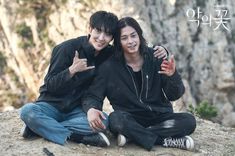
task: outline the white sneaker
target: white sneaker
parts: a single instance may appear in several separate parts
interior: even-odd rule
[[[118,146],[122,147],[123,146],[127,143],[127,138],[123,135],[122,134],[118,134],[117,141]]]
[[[171,147],[183,149],[188,150],[193,150],[194,146],[194,142],[192,138],[189,136],[184,136],[186,137],[178,138],[174,138],[168,137],[170,138],[165,138],[163,144],[164,147]]]

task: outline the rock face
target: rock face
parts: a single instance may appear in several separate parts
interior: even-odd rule
[[[208,101],[219,109],[219,114],[216,120],[225,125],[235,127],[235,56],[235,1],[231,0],[224,1],[218,0],[211,0],[207,1],[199,0],[192,1],[178,0],[141,0],[137,1],[127,0],[118,0],[114,1],[108,0],[82,1],[52,1],[40,0],[36,2],[32,1],[14,0],[0,0],[0,11],[1,15],[0,22],[0,58],[1,62],[0,79],[1,93],[0,103],[4,106],[12,105],[17,108],[23,104],[34,99],[38,96],[38,89],[43,80],[43,77],[46,72],[51,52],[53,46],[67,39],[87,34],[87,23],[88,19],[92,13],[98,10],[105,10],[113,12],[119,16],[117,17],[131,16],[138,20],[141,25],[147,40],[150,44],[161,43],[167,47],[176,57],[178,71],[181,73],[187,87],[187,92],[180,102],[179,110],[185,110],[190,103],[195,106],[198,103],[204,100]],[[196,21],[189,21],[194,9],[196,18],[199,10],[199,26]],[[219,17],[223,17],[223,22],[219,25],[218,21]],[[226,9],[228,11],[225,16]]]
[[[212,123],[213,122],[197,119],[197,127],[195,131],[192,136],[195,142],[195,149],[192,151],[188,151],[177,149],[169,148],[165,148],[158,146],[154,147],[152,151],[149,152],[140,147],[133,144],[129,144],[121,148],[117,147],[115,138],[110,135],[111,141],[111,146],[107,148],[101,148],[89,146],[86,146],[82,144],[77,144],[69,141],[65,146],[61,146],[47,141],[41,138],[37,138],[33,140],[27,140],[23,139],[20,135],[20,131],[22,127],[23,123],[19,118],[17,110],[8,112],[0,113],[0,145],[0,154],[6,156],[10,156],[14,155],[21,156],[28,156],[32,155],[36,156],[47,155],[43,152],[43,148],[46,148],[52,153],[56,156],[62,156],[66,155],[73,156],[93,155],[102,156],[128,156],[133,155],[138,156],[149,155],[154,156],[158,155],[173,156],[219,156],[223,155],[230,156],[235,156],[235,129],[233,128],[224,127],[218,124]]]

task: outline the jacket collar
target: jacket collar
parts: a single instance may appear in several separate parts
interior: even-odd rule
[[[83,37],[83,42],[82,47],[85,51],[86,54],[88,58],[94,58],[95,56],[95,49],[89,42],[90,35],[86,36]]]

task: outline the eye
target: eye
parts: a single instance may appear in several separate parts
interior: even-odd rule
[[[106,32],[105,35],[111,37],[112,37],[112,34],[110,32]]]
[[[135,33],[136,34],[132,34],[131,37],[133,38],[137,37],[137,34]]]
[[[125,36],[120,38],[123,42],[124,41],[128,38]]]
[[[101,29],[95,28],[95,30],[97,33],[101,33],[102,32]]]

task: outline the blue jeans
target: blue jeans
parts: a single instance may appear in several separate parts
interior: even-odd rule
[[[20,117],[31,130],[42,137],[58,144],[64,145],[66,141],[70,136],[73,133],[84,135],[88,135],[92,134],[97,133],[92,130],[87,119],[86,113],[84,113],[81,107],[82,106],[77,107],[72,111],[68,113],[64,113],[60,112],[54,107],[48,103],[46,102],[37,102],[36,104],[34,103],[30,103],[26,104],[21,108],[20,113]],[[104,113],[105,117],[106,115],[106,120],[103,120],[104,125],[108,128],[108,115]]]

